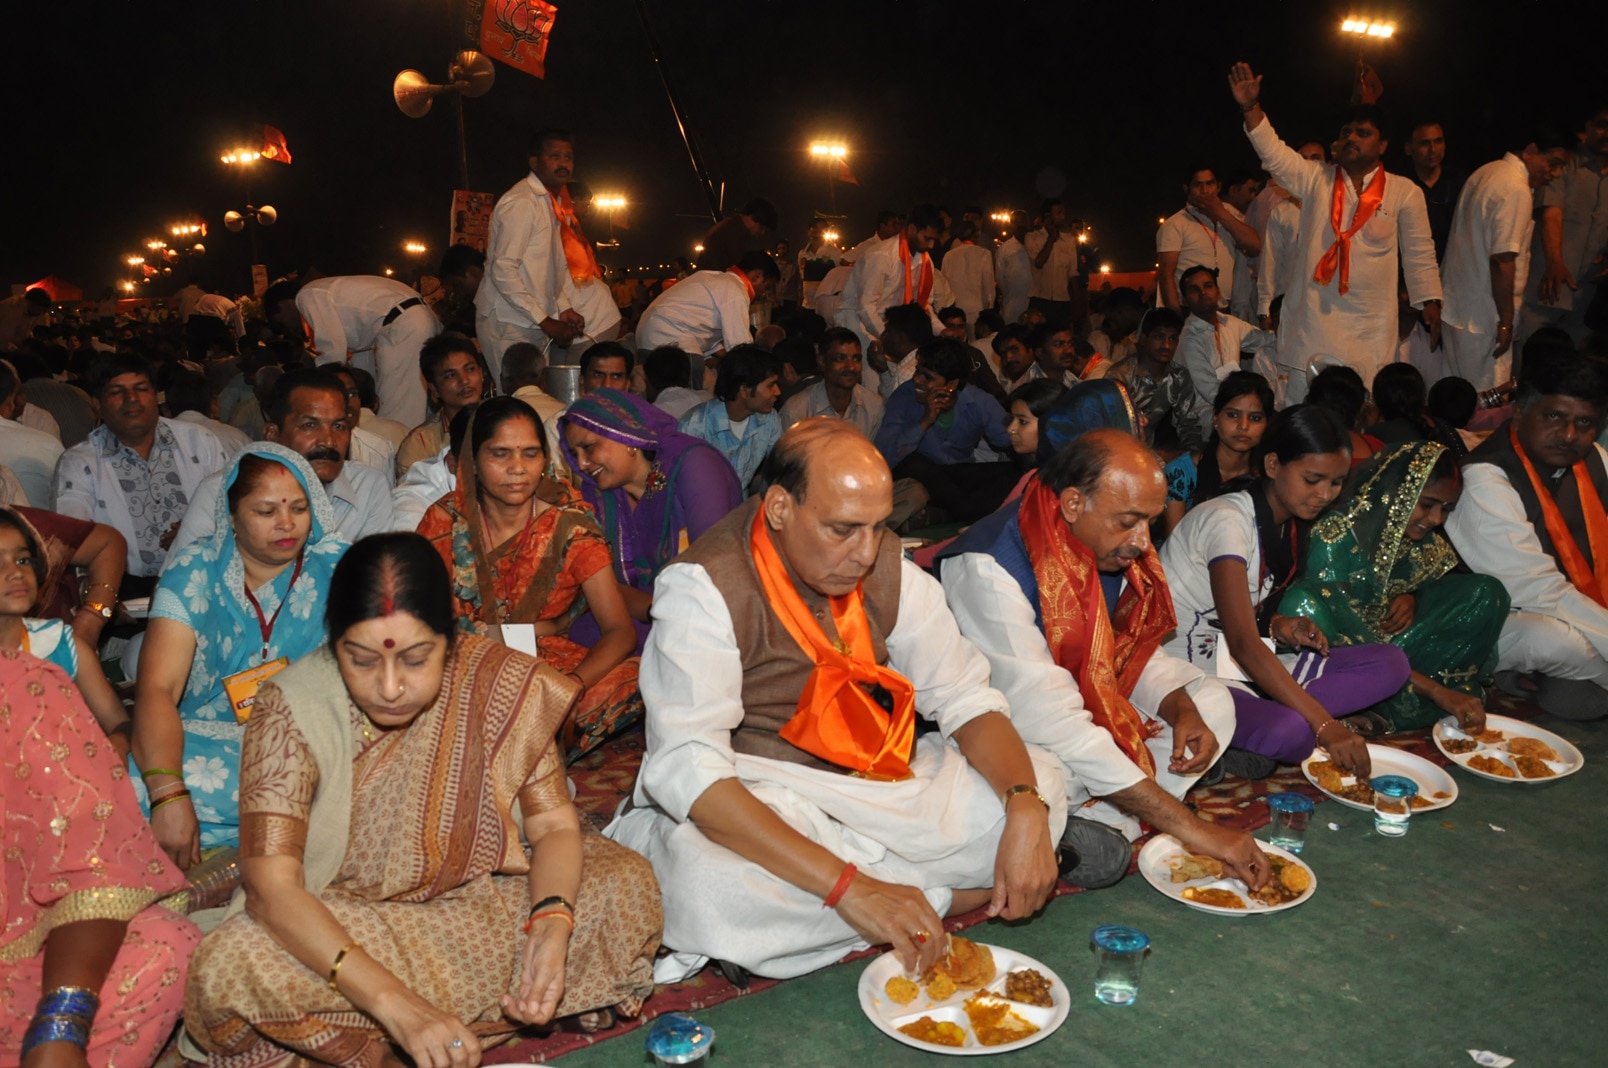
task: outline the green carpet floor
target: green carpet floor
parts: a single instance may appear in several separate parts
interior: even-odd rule
[[[1537,786],[1504,786],[1454,770],[1461,796],[1452,808],[1416,818],[1407,837],[1391,841],[1371,833],[1371,815],[1329,802],[1319,803],[1304,855],[1318,877],[1318,891],[1306,905],[1277,915],[1234,919],[1201,914],[1164,898],[1134,874],[1112,889],[1061,897],[1029,924],[985,923],[968,934],[1036,956],[1061,975],[1075,995],[1071,1016],[1057,1032],[1033,1047],[997,1055],[1021,1066],[1196,1065],[1361,1066],[1472,1065],[1466,1050],[1491,1050],[1517,1059],[1515,1068],[1608,1064],[1608,949],[1603,916],[1608,880],[1608,840],[1601,821],[1608,808],[1608,724],[1572,724],[1545,717],[1537,722],[1579,745],[1587,765],[1568,780]],[[882,1036],[861,1013],[855,996],[863,961],[829,969],[697,1014],[718,1031],[711,1066],[861,1065],[888,1068],[941,1061]],[[1138,926],[1154,940],[1136,1005],[1104,1007],[1092,998],[1092,928],[1117,922]],[[564,1056],[565,1068],[646,1064],[640,1031]]]

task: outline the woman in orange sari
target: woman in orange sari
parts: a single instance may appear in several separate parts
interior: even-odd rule
[[[451,429],[451,452],[457,459],[457,488],[428,509],[417,530],[438,550],[451,575],[458,629],[508,642],[521,640],[507,627],[528,625],[537,655],[584,688],[561,733],[562,748],[571,762],[642,716],[643,706],[637,680],[636,634],[613,573],[609,546],[588,509],[569,485],[543,476],[549,455],[542,422],[531,406],[513,397],[498,397],[460,413]],[[589,610],[602,632],[590,649],[567,638],[570,623]]]

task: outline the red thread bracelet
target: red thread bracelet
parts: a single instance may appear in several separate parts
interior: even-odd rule
[[[528,918],[524,925],[524,933],[529,934],[535,921],[551,917],[558,917],[564,919],[569,925],[572,935],[575,929],[575,920],[567,911],[556,909],[537,913]]]
[[[822,907],[826,909],[835,908],[842,899],[858,870],[855,864],[851,862],[846,864],[833,888],[824,900]]]

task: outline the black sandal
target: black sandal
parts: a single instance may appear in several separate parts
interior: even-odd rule
[[[1392,725],[1382,717],[1372,711],[1364,711],[1341,718],[1339,722],[1354,733],[1365,739],[1373,739],[1392,733]]]

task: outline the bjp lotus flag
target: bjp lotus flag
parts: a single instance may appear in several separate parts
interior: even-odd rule
[[[480,31],[480,47],[483,52],[502,62],[538,78],[545,77],[545,59],[549,38],[556,15],[556,6],[543,0],[486,0]]]
[[[278,129],[270,125],[265,125],[264,130],[263,146],[261,150],[262,157],[289,165],[293,161],[287,146],[284,134]]]

